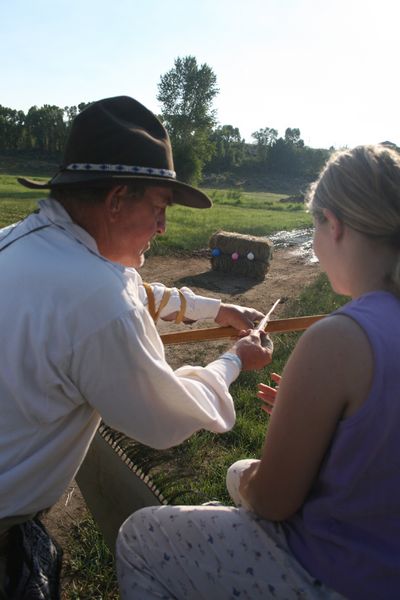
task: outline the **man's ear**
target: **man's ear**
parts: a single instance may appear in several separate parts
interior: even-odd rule
[[[344,229],[344,225],[343,221],[338,218],[333,211],[325,207],[322,211],[324,216],[327,221],[329,226],[329,230],[332,235],[334,240],[336,241],[340,240],[343,235]]]
[[[112,221],[119,217],[122,207],[122,201],[124,196],[126,192],[126,186],[122,185],[113,187],[106,196],[105,200],[105,204],[107,212]]]

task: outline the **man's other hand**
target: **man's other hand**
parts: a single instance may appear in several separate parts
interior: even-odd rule
[[[221,326],[231,326],[238,330],[243,330],[254,329],[255,323],[259,322],[264,316],[264,314],[257,310],[250,308],[229,304],[222,303],[215,319],[215,322]]]

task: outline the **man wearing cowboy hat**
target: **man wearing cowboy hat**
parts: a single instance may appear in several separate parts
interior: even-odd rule
[[[229,352],[205,367],[184,366],[174,372],[168,364],[149,307],[155,317],[191,321],[210,317],[220,324],[248,330],[263,313],[198,296],[188,289],[168,289],[160,284],[144,285],[137,271],[154,236],[165,232],[167,208],[172,202],[201,209],[212,206],[206,194],[176,179],[168,134],[155,115],[130,97],[115,97],[95,102],[75,118],[66,146],[62,167],[46,185],[24,179],[18,180],[29,188],[50,188],[50,197],[39,202],[39,211],[17,224],[0,230],[0,271],[3,291],[0,296],[0,326],[3,342],[0,366],[0,553],[7,554],[7,543],[22,544],[28,548],[4,580],[9,594],[16,598],[55,598],[59,565],[55,551],[36,516],[59,499],[81,464],[100,421],[149,446],[164,448],[178,444],[201,428],[216,432],[225,432],[234,425],[235,413],[228,387],[242,369],[260,369],[271,361],[271,351],[263,346],[259,332],[240,338]],[[41,575],[40,557],[52,552],[54,568],[47,571],[47,595],[40,595],[33,581]],[[29,552],[37,558],[32,568]],[[33,588],[25,595],[28,580]],[[43,564],[52,564],[45,556]]]

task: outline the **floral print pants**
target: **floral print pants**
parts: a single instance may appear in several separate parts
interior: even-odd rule
[[[117,567],[121,600],[151,600],[155,599],[172,600],[256,600],[260,599],[297,600],[343,600],[341,595],[327,588],[305,571],[290,552],[282,529],[279,524],[263,520],[243,507],[228,507],[213,502],[202,506],[167,506],[144,508],[131,515],[121,527],[117,541]],[[227,479],[228,490],[236,503],[241,504],[237,489],[241,472],[248,465],[248,461],[240,461],[229,468]]]

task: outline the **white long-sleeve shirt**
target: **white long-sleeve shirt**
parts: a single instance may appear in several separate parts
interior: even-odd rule
[[[146,306],[147,298],[138,271],[109,261],[99,254],[95,241],[87,232],[74,223],[58,202],[48,199],[39,202],[40,212],[31,215],[21,223],[0,231],[0,319],[1,345],[0,376],[0,518],[32,513],[52,505],[60,497],[80,466],[101,418],[110,426],[143,443],[158,448],[176,445],[201,428],[223,433],[233,426],[236,416],[228,387],[239,374],[239,367],[233,362],[221,358],[204,367],[184,366],[174,372],[166,362],[162,343]],[[221,306],[218,300],[203,298],[186,289],[184,293],[187,300],[186,318],[214,318]],[[174,289],[170,300],[160,316],[179,310],[179,293]],[[155,284],[154,291],[157,304],[163,293],[162,284]]]

